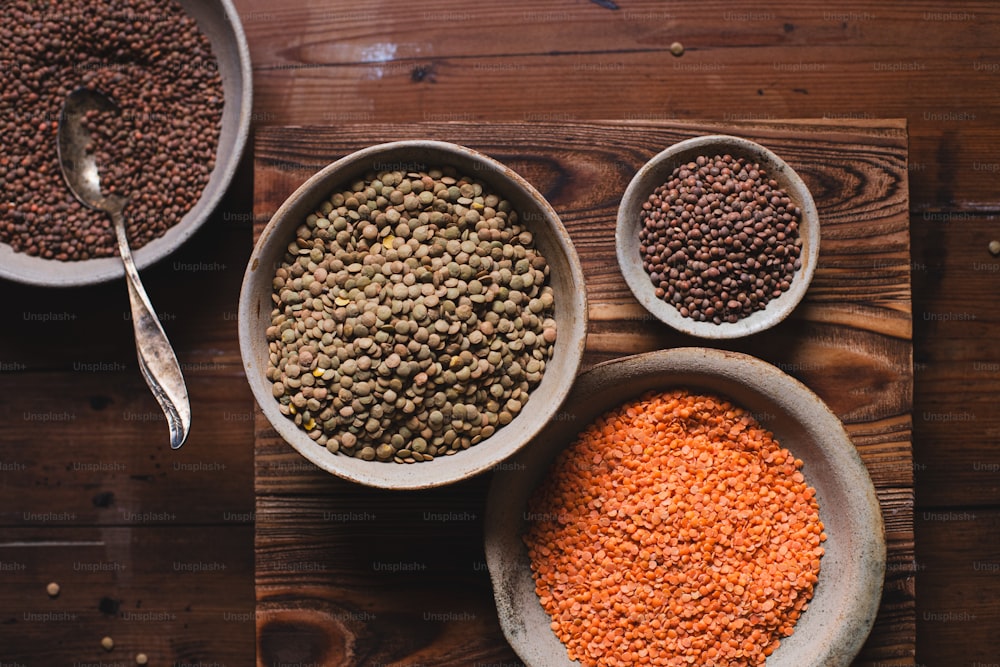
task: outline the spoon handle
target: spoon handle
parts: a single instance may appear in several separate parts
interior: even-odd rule
[[[182,446],[190,430],[191,410],[185,383],[178,360],[143,287],[128,244],[122,211],[110,211],[118,243],[119,252],[123,261],[128,289],[139,367],[149,387],[164,413],[169,427],[171,449],[177,449]]]

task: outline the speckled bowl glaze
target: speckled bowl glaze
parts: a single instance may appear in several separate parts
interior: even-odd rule
[[[446,485],[494,468],[531,440],[558,411],[577,374],[583,353],[587,324],[587,310],[582,269],[575,250],[560,219],[543,197],[523,178],[495,160],[479,152],[455,144],[430,140],[394,142],[367,147],[332,163],[310,178],[284,202],[261,233],[245,273],[239,304],[239,338],[244,367],[251,389],[266,418],[284,440],[310,461],[327,472],[367,486],[390,489],[418,489]],[[548,263],[555,300],[555,317],[558,333],[552,357],[547,364],[541,381],[532,391],[524,408],[511,422],[469,449],[421,463],[402,464],[363,460],[331,452],[317,444],[280,411],[265,373],[269,356],[265,332],[270,323],[272,307],[272,280],[298,225],[336,190],[369,172],[394,168],[386,165],[417,165],[406,169],[451,166],[491,187],[496,193],[508,199],[533,234],[534,241]]]
[[[527,501],[560,450],[572,442],[578,432],[603,413],[647,391],[682,387],[721,395],[755,415],[761,424],[773,432],[779,443],[805,462],[802,471],[808,483],[816,489],[821,516],[828,537],[814,596],[793,632],[767,660],[768,667],[848,666],[868,636],[878,610],[884,578],[886,553],[883,519],[869,474],[837,416],[808,388],[770,364],[743,354],[704,348],[678,348],[627,357],[596,366],[580,376],[562,410],[545,431],[499,470],[491,482],[485,520],[485,552],[502,629],[510,644],[529,667],[567,667],[580,664],[569,660],[564,646],[550,628],[550,619],[537,599],[528,553],[521,539],[527,526]]]
[[[652,315],[680,332],[707,339],[729,339],[759,333],[781,322],[794,310],[808,289],[818,260],[820,237],[820,223],[815,203],[806,185],[789,165],[767,148],[746,139],[724,135],[706,135],[679,142],[651,158],[636,174],[627,187],[619,206],[616,230],[616,251],[621,272],[635,297]],[[641,207],[655,189],[664,183],[678,166],[693,160],[700,155],[728,154],[757,161],[802,210],[799,232],[802,240],[801,267],[796,271],[788,291],[770,301],[764,309],[756,311],[734,323],[701,322],[682,316],[674,306],[656,295],[648,272],[643,268],[639,240]]]
[[[188,240],[211,216],[231,183],[241,159],[248,139],[252,106],[252,74],[249,50],[238,13],[230,0],[178,0],[184,11],[196,21],[201,31],[208,37],[217,60],[223,84],[224,104],[221,130],[216,155],[216,165],[199,200],[183,218],[160,237],[133,251],[134,260],[140,270],[166,257]],[[116,256],[77,261],[49,260],[14,251],[9,245],[0,244],[0,277],[26,284],[49,287],[67,287],[94,284],[124,278],[123,262]]]

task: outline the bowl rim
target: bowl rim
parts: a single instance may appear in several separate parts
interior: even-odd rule
[[[265,294],[254,292],[267,261],[268,247],[285,246],[285,229],[293,229],[300,213],[355,176],[352,170],[382,160],[383,165],[401,162],[393,157],[409,151],[425,153],[440,164],[456,159],[480,166],[485,174],[499,174],[504,183],[493,183],[508,197],[530,202],[537,207],[545,225],[552,228],[544,244],[557,245],[570,274],[569,283],[582,284],[583,272],[579,257],[559,216],[543,196],[525,179],[499,161],[479,151],[448,141],[417,139],[385,142],[368,146],[345,155],[327,165],[311,176],[286,198],[265,226],[256,243],[244,273],[238,308],[238,332],[244,371],[258,405],[271,426],[284,441],[319,468],[338,477],[369,487],[396,490],[416,490],[443,486],[467,479],[496,467],[530,441],[559,409],[568,394],[581,365],[586,338],[588,314],[585,292],[573,290],[566,310],[570,318],[568,322],[558,318],[557,352],[565,367],[565,378],[547,370],[535,392],[550,378],[547,388],[555,387],[547,403],[536,401],[531,413],[522,412],[494,435],[469,449],[494,452],[490,457],[463,457],[461,452],[412,465],[366,461],[331,453],[308,438],[304,432],[280,412],[253,351],[259,325],[261,299],[270,298],[270,273]],[[525,414],[539,414],[525,433]],[[424,473],[432,470],[445,472],[432,478]],[[504,434],[520,434],[521,438],[502,438]],[[488,442],[490,449],[477,449]],[[477,174],[475,178],[488,181]]]
[[[574,407],[583,399],[597,414],[644,394],[648,385],[657,388],[699,385],[691,377],[715,378],[730,387],[741,384],[766,404],[792,405],[798,396],[806,403],[792,411],[790,418],[823,443],[821,463],[827,466],[827,486],[844,495],[842,507],[819,506],[824,524],[834,511],[850,523],[869,527],[855,536],[838,538],[849,544],[850,557],[864,562],[855,577],[834,589],[824,582],[822,569],[813,600],[797,623],[795,631],[767,661],[775,667],[800,667],[804,664],[847,667],[861,649],[871,630],[881,602],[886,566],[885,524],[873,482],[857,450],[838,417],[808,387],[772,364],[744,353],[701,347],[683,347],[631,355],[598,364],[580,375],[563,408],[568,418],[551,426],[493,476],[487,497],[484,524],[485,555],[502,631],[512,647],[529,667],[553,667],[550,650],[561,646],[563,660],[554,665],[580,665],[569,660],[559,639],[538,618],[549,619],[535,593],[526,548],[520,538],[528,521],[525,504],[528,497],[547,474],[553,459],[588,422],[575,424]],[[809,615],[820,603],[821,593],[827,601],[848,600],[856,606],[829,619]],[[815,645],[817,653],[806,663],[797,655],[786,661],[781,650],[795,640],[798,645]],[[833,567],[847,567],[843,553]],[[622,392],[609,390],[628,384]],[[752,389],[746,383],[746,378],[753,378]],[[803,469],[808,481],[811,473]],[[817,488],[815,476],[810,484]]]
[[[741,137],[723,134],[707,134],[679,141],[656,154],[639,169],[627,186],[618,208],[615,235],[616,253],[620,270],[634,296],[646,310],[659,320],[680,332],[705,339],[732,339],[756,334],[780,323],[797,307],[810,286],[818,259],[820,244],[820,220],[814,199],[809,189],[795,170],[773,151],[760,143]],[[801,267],[795,273],[789,290],[778,297],[770,300],[765,308],[754,312],[735,323],[700,322],[681,315],[675,307],[656,295],[648,274],[642,266],[637,237],[639,228],[638,209],[655,187],[663,183],[678,164],[705,151],[720,150],[739,156],[748,156],[764,163],[769,175],[778,181],[802,211],[799,230],[803,243]]]
[[[234,48],[239,58],[231,65],[241,94],[237,99],[226,98],[223,104],[236,106],[233,146],[222,155],[222,135],[216,150],[216,166],[200,197],[183,218],[157,238],[132,251],[137,270],[142,270],[163,260],[181,247],[210,219],[232,184],[249,140],[253,99],[253,77],[249,45],[238,13],[232,0],[214,0],[223,13],[215,26],[227,26],[231,36],[224,39],[229,50]],[[124,278],[124,268],[117,255],[86,260],[64,261],[27,255],[13,250],[8,244],[0,243],[0,279],[37,287],[70,288],[101,284]],[[211,39],[211,30],[189,11],[189,6],[198,6],[198,12],[214,12],[210,4],[192,0],[178,0],[183,10],[197,20],[201,32]],[[219,45],[212,39],[213,54],[220,60]],[[197,215],[188,220],[197,207]]]

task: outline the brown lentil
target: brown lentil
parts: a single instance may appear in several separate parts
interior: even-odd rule
[[[0,183],[8,199],[0,209],[0,241],[25,254],[59,260],[78,260],[115,255],[115,235],[105,215],[77,203],[62,180],[56,146],[59,113],[66,95],[79,86],[102,90],[120,105],[121,114],[95,116],[90,127],[104,189],[132,196],[126,211],[129,242],[133,250],[160,236],[182,219],[198,200],[212,173],[221,125],[223,91],[217,65],[208,40],[174,0],[71,0],[67,1],[15,0],[5,3],[0,38]]]
[[[701,156],[676,168],[669,179],[655,190],[643,205],[639,238],[644,266],[659,297],[674,305],[682,316],[698,321],[718,324],[735,322],[766,306],[770,301],[789,289],[794,274],[801,266],[801,241],[798,231],[802,211],[759,165],[730,155],[711,157]]]
[[[558,456],[547,477],[530,499],[527,517],[532,520],[524,536],[540,602],[552,619],[552,630],[566,646],[569,657],[586,666],[621,667],[640,665],[762,665],[783,638],[791,634],[817,583],[825,536],[814,491],[800,472],[802,465],[745,411],[720,398],[677,390],[649,394],[599,416]]]
[[[274,278],[267,375],[280,410],[328,450],[368,460],[403,463],[427,461],[474,446],[523,411],[533,388],[540,382],[556,341],[553,291],[548,282],[548,267],[517,211],[483,184],[449,169],[374,172],[336,192],[300,225]]]

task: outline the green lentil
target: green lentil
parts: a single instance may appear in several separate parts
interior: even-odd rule
[[[267,375],[280,410],[329,451],[372,461],[420,462],[455,453],[483,441],[518,415],[541,377],[555,344],[554,297],[545,260],[509,203],[471,179],[446,169],[419,173],[383,172],[371,174],[336,192],[300,225],[274,278]]]

